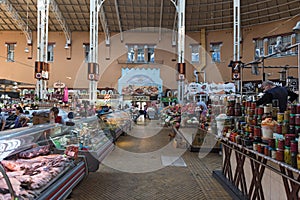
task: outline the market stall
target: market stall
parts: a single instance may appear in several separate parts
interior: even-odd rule
[[[126,135],[132,128],[133,123],[132,125],[131,115],[126,111],[125,111],[120,110],[116,111],[104,114],[99,114],[98,116],[100,120],[100,124],[103,131],[111,134],[113,138],[113,142],[114,142],[123,134],[125,134]]]
[[[53,153],[52,146],[47,139],[47,135],[53,131],[57,131],[56,126],[48,124],[46,125],[39,125],[29,128],[21,128],[8,131],[4,131],[0,133],[1,159],[0,172],[1,170],[0,179],[0,199],[65,199],[71,193],[73,189],[87,174],[87,163],[85,157],[77,154],[76,151],[69,150],[69,154],[64,155]]]
[[[102,127],[99,118],[96,116],[91,116],[93,117],[82,118],[73,121],[75,126],[65,126],[57,127],[57,130],[51,131],[49,137],[55,148],[54,151],[58,153],[64,153],[70,145],[78,147],[78,154],[84,156],[86,159],[89,172],[93,172],[98,171],[99,165],[106,156],[114,149],[113,140],[113,135],[108,133],[104,132],[104,127]]]
[[[289,104],[287,110],[283,113],[279,113],[278,102],[274,101],[270,104],[263,106],[256,106],[256,102],[249,100],[242,100],[237,98],[226,101],[226,117],[224,117],[223,125],[219,135],[223,153],[223,166],[222,171],[217,171],[214,173],[219,180],[236,194],[241,195],[248,199],[299,199],[300,177],[300,150],[299,138],[300,128],[300,104]]]

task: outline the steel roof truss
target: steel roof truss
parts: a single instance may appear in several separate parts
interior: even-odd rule
[[[66,21],[61,12],[55,0],[51,0],[50,3],[50,7],[52,11],[55,16],[56,19],[59,23],[65,35],[66,39],[66,45],[71,45],[71,32],[67,23],[66,22]]]
[[[32,32],[28,27],[27,23],[22,19],[16,10],[8,0],[0,0],[0,6],[4,8],[11,18],[17,25],[22,31],[25,35],[27,40],[27,44],[32,44]]]

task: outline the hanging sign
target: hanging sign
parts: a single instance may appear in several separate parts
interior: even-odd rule
[[[241,78],[241,70],[240,72],[241,68],[241,62],[239,61],[236,61],[232,62],[232,80],[240,80]]]
[[[54,88],[64,88],[66,86],[65,83],[61,82],[55,82],[53,85]]]

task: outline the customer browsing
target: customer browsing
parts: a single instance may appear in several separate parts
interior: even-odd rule
[[[272,103],[273,100],[278,99],[279,109],[280,112],[284,112],[286,110],[288,102],[292,102],[296,100],[298,96],[297,94],[291,91],[285,87],[276,86],[272,81],[266,81],[262,83],[262,87],[264,90],[264,95],[256,102],[257,106]]]

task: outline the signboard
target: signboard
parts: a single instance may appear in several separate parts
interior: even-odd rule
[[[132,101],[150,101],[150,97],[148,96],[132,96]]]
[[[159,94],[159,90],[157,86],[142,86],[130,85],[122,88],[122,94],[125,95],[149,95],[154,96],[152,95],[157,95]]]
[[[233,62],[232,63],[232,80],[240,80],[241,78],[241,62],[239,61],[235,61]]]
[[[204,83],[190,83],[187,88],[188,94],[192,95],[199,94],[204,94],[229,93],[233,93],[236,91],[234,83],[221,84],[211,83],[212,84]]]
[[[55,82],[53,85],[54,88],[64,88],[66,86],[65,83],[61,82]]]

